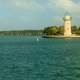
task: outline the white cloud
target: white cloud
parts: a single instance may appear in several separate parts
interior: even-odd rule
[[[78,13],[79,16],[80,10],[80,3],[76,3],[72,0],[49,0],[42,2],[42,0],[40,4],[37,0],[2,0],[4,1],[0,0],[0,8],[2,6],[7,7],[14,10],[15,14],[16,12],[16,11],[20,10],[21,11],[25,10],[25,13],[29,11],[30,11],[34,12],[32,13],[35,14],[34,11],[36,10],[37,13],[38,11],[42,13],[45,13],[43,12],[48,13],[54,13],[53,16],[58,15],[62,16],[61,15],[62,13],[62,15],[67,12],[68,12],[74,15],[74,14],[77,15]],[[75,14],[76,12],[77,14]]]
[[[80,12],[80,3],[76,3],[71,0],[58,0],[52,1],[54,0],[49,0],[49,6],[53,8],[54,7],[58,8],[59,10],[60,8],[63,9],[64,11],[71,12]]]
[[[12,2],[11,2],[13,7],[16,7],[18,9],[30,10],[34,10],[43,9],[43,6],[42,6],[34,0],[35,1],[31,0],[12,0]]]
[[[6,6],[13,7],[17,9],[30,10],[41,10],[50,9],[51,7],[51,10],[57,9],[57,11],[60,11],[60,9],[68,12],[80,12],[80,3],[76,3],[72,0],[49,0],[45,1],[45,3],[44,4],[40,4],[40,3],[36,1],[38,0],[2,0],[4,1],[0,0],[0,6],[4,4]],[[48,3],[46,3],[46,2],[47,2]]]

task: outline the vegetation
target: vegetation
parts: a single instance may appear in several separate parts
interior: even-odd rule
[[[0,31],[0,35],[20,35],[33,36],[38,36],[42,35],[42,32],[44,31],[40,30],[25,30],[21,31]]]
[[[62,26],[48,26],[50,27],[46,27],[43,31],[43,35],[63,35],[64,31],[64,27]],[[72,33],[78,35],[80,35],[80,27],[74,26],[70,27],[72,28]]]
[[[51,26],[46,28],[45,28],[43,32],[44,35],[62,35],[63,34],[64,28],[63,26],[58,26],[60,27],[56,26]]]
[[[0,35],[19,35],[32,36],[36,36],[49,35],[63,35],[64,31],[64,27],[62,26],[50,26],[45,28],[43,29],[45,30],[27,30],[13,31],[0,31]],[[80,35],[80,27],[74,26],[72,26],[72,33],[75,34]]]

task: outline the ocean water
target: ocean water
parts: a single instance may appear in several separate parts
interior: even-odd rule
[[[0,80],[80,80],[80,39],[59,39],[53,38],[55,39],[48,39],[34,36],[28,37],[30,36],[0,36]]]

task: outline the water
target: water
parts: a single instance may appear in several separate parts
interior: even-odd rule
[[[35,37],[19,36],[0,36],[0,80],[80,80],[80,39],[46,39],[39,37]],[[38,40],[36,39],[38,38]]]

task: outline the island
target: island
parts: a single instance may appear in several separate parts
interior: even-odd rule
[[[63,19],[64,21],[64,25],[62,26],[58,26],[60,27],[54,26],[48,27],[44,29],[44,33],[43,37],[47,38],[51,38],[49,37],[54,38],[54,37],[58,38],[61,37],[59,38],[63,37],[66,38],[70,38],[74,37],[72,38],[79,37],[80,37],[79,33],[80,35],[80,27],[77,27],[73,26],[73,28],[71,23],[72,17],[68,15],[66,15],[66,17],[65,15]]]

